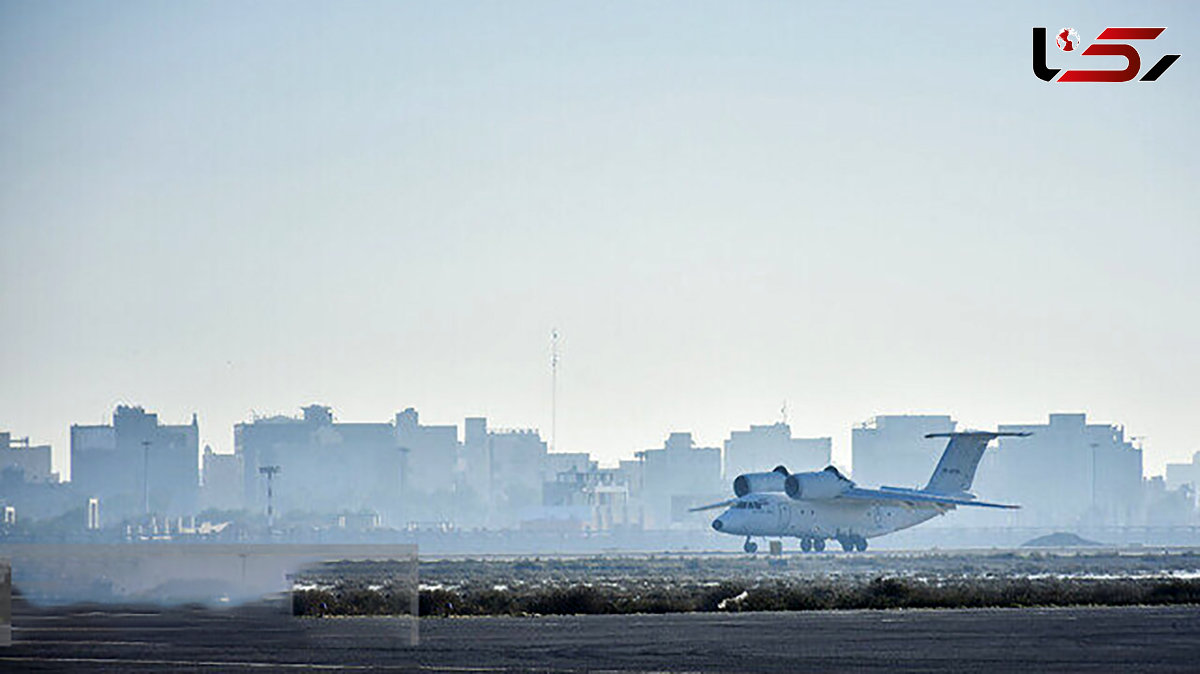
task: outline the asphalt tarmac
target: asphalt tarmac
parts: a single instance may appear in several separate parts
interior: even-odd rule
[[[1200,607],[1165,607],[871,611],[510,618],[424,619],[420,625],[420,645],[409,646],[409,619],[366,618],[296,619],[265,606],[230,609],[35,609],[15,607],[13,646],[0,649],[0,671],[227,671],[377,669],[404,671],[679,671],[698,672],[927,671],[1164,671],[1195,672],[1200,666]]]

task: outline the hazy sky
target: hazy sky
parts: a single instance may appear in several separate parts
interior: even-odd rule
[[[323,401],[346,421],[383,421],[411,405],[431,424],[486,414],[496,426],[550,428],[549,335],[562,331],[557,449],[592,452],[607,463],[660,443],[671,430],[691,430],[702,444],[719,445],[733,428],[776,421],[785,399],[797,434],[834,436],[835,459],[848,466],[850,426],[880,413],[949,413],[969,427],[1042,422],[1050,411],[1081,411],[1145,437],[1147,472],[1200,451],[1200,76],[1200,8],[1190,3],[931,4],[669,3],[3,2],[0,6],[0,374],[0,429],[54,444],[58,469],[66,471],[69,424],[107,422],[117,402],[142,404],[173,424],[199,413],[202,442],[232,452],[232,425],[257,413],[295,413],[300,405]],[[1032,26],[1073,27],[1089,42],[1106,26],[1167,26],[1162,38],[1140,45],[1145,70],[1164,52],[1183,56],[1156,84],[1045,84],[1030,72]],[[1051,51],[1051,67],[1119,67],[1122,59]]]

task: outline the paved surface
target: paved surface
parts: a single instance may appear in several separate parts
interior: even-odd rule
[[[0,670],[177,671],[262,671],[266,669],[391,669],[403,671],[582,671],[586,670],[731,672],[872,671],[1196,671],[1200,664],[1200,607],[877,611],[516,618],[423,619],[420,646],[410,648],[404,619],[294,619],[263,608],[228,610],[20,610],[14,617],[14,646],[0,650]]]

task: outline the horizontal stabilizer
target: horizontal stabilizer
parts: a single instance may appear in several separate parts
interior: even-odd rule
[[[1005,437],[1027,437],[1032,435],[1032,432],[1027,431],[1019,432],[1003,432],[981,431],[961,431],[959,432],[933,433],[928,433],[923,437],[930,438],[945,437],[949,438],[960,437],[979,437],[986,436],[990,438]]]
[[[914,491],[888,490],[882,490],[854,487],[841,494],[838,498],[886,503],[906,503],[913,504],[928,503],[955,506],[972,506],[1005,509],[1019,509],[1020,505],[999,504],[958,497]]]
[[[739,498],[734,498],[723,501],[698,507],[689,508],[688,512],[696,512],[709,510],[726,507],[730,506],[738,502]]]

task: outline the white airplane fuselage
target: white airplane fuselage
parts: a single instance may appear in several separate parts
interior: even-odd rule
[[[794,537],[800,539],[802,551],[824,551],[826,540],[837,540],[846,551],[866,551],[868,539],[911,527],[961,506],[1000,509],[1014,509],[1020,506],[982,501],[969,491],[977,468],[988,443],[999,437],[1025,437],[1027,432],[965,431],[927,434],[925,438],[948,437],[949,441],[926,486],[922,488],[881,487],[877,488],[860,487],[831,465],[820,471],[789,473],[782,464],[769,472],[741,474],[733,482],[734,499],[692,508],[692,512],[726,508],[711,524],[720,533],[746,537],[744,549],[752,554],[757,548],[754,537]]]
[[[945,506],[918,504],[882,504],[858,501],[806,500],[793,500],[782,494],[761,493],[726,510],[712,522],[713,528],[721,533],[751,537],[790,537],[820,539],[844,539],[877,537],[920,524],[951,509]]]

